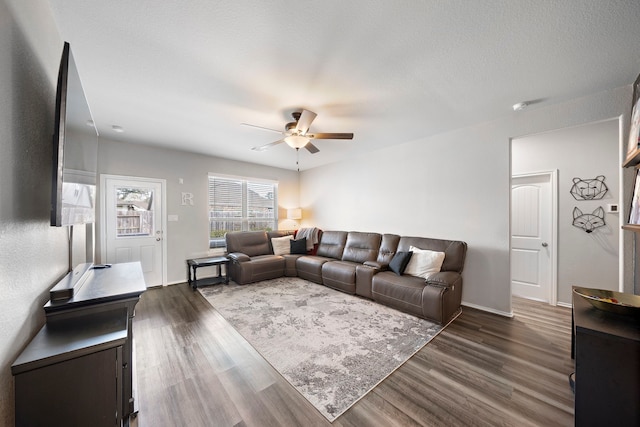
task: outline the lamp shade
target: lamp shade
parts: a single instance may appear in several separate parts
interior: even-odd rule
[[[290,147],[299,149],[303,147],[309,142],[309,138],[299,135],[291,135],[286,137],[285,136],[284,140]]]
[[[302,210],[299,208],[295,208],[291,209],[288,209],[287,212],[287,219],[297,220],[302,218]]]

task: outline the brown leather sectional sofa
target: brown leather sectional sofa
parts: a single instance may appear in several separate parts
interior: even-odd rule
[[[239,284],[243,284],[285,276],[297,276],[348,293],[358,295],[432,321],[445,325],[460,309],[462,285],[462,275],[467,247],[466,242],[375,233],[336,231],[324,231],[315,255],[274,255],[270,239],[284,236],[292,232],[244,232],[228,233],[226,237],[231,279]],[[389,264],[397,252],[407,252],[412,247],[445,253],[441,270],[426,279],[405,274],[399,275],[389,269]]]

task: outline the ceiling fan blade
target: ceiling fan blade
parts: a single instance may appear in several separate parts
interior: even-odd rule
[[[354,134],[352,133],[317,133],[313,134],[308,134],[305,136],[311,139],[353,139]]]
[[[305,135],[308,130],[312,122],[316,118],[317,114],[308,110],[302,110],[301,115],[297,122],[296,129],[300,134]]]
[[[282,140],[275,141],[271,143],[261,146],[257,147],[253,147],[252,150],[257,151],[264,151],[271,147],[279,144],[284,142],[284,139],[280,139]]]
[[[268,131],[275,132],[275,133],[284,134],[284,132],[277,130],[260,126],[250,124],[246,123],[241,123],[242,126],[246,126],[255,128]]]
[[[305,148],[312,154],[314,154],[320,151],[317,147],[310,142],[309,142],[303,147]]]

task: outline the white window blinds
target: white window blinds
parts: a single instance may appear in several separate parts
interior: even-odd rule
[[[254,181],[250,179],[213,176],[209,176],[209,214],[211,247],[217,247],[224,246],[224,234],[233,231],[247,231],[264,230],[269,231],[277,229],[277,183]]]

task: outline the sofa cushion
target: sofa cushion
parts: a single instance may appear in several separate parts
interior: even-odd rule
[[[293,237],[294,236],[288,235],[290,236],[285,236],[281,237],[271,238],[271,242],[273,250],[273,255],[281,255],[290,254],[290,243]]]
[[[440,272],[445,256],[445,252],[440,252],[421,249],[410,245],[410,252],[414,252],[413,253],[407,266],[404,273],[410,275],[427,279],[434,274]]]
[[[303,255],[307,254],[307,242],[305,237],[304,237],[300,239],[291,240],[290,243],[290,253],[293,254],[299,254]]]
[[[287,255],[283,255],[283,256],[285,260],[285,270],[284,272],[285,276],[290,277],[297,277],[298,275],[296,265],[297,260],[301,255],[294,254],[291,254]]]
[[[453,272],[437,273],[436,275],[445,274],[455,276],[455,282],[449,287],[431,285],[422,278],[406,275],[398,276],[389,270],[375,275],[372,280],[372,297],[375,301],[441,324],[446,324],[460,309],[460,303],[462,279],[459,273]]]
[[[375,261],[378,255],[378,251],[381,241],[381,235],[377,233],[353,232],[349,232],[347,238],[342,256],[342,260],[358,263],[363,263],[367,261]]]
[[[399,276],[390,271],[384,271],[373,276],[372,285],[372,295],[374,300],[384,304],[418,316],[423,317],[422,300],[422,296],[425,285],[424,279],[412,276]]]
[[[270,248],[270,252],[268,253],[274,253],[271,239],[276,238],[288,236],[292,236],[292,238],[295,238],[295,230],[272,230],[274,231],[269,231],[267,232],[267,236]]]
[[[324,285],[347,293],[354,294],[356,285],[356,269],[359,263],[344,261],[330,261],[323,264],[321,269],[322,277],[322,282]]]
[[[298,277],[317,283],[322,284],[322,265],[327,262],[335,260],[332,258],[324,257],[316,255],[306,255],[304,256],[300,256],[296,261],[296,266]]]
[[[344,231],[324,231],[322,234],[321,240],[318,247],[317,255],[321,257],[331,258],[339,260],[342,256],[346,242],[348,233]]]
[[[409,251],[410,252],[397,252],[394,256],[389,264],[389,269],[398,275],[402,275],[404,272],[412,256],[413,252]]]
[[[242,262],[232,262],[229,267],[230,269],[230,276],[233,281],[239,284],[245,284],[258,281],[282,277],[285,271],[285,257],[269,254],[267,255],[257,255],[250,258],[252,259]]]
[[[393,258],[397,250],[400,239],[400,235],[390,234],[383,234],[382,237],[380,247],[378,252],[377,261],[379,265],[388,265]]]
[[[463,270],[467,246],[465,242],[461,241],[456,241],[428,238],[403,236],[399,240],[397,251],[409,251],[411,246],[445,253],[445,259],[440,271],[454,271],[459,273]]]
[[[267,233],[265,232],[249,231],[251,232],[237,232],[227,233],[225,236],[228,253],[241,252],[251,257],[259,255],[263,255],[272,254]]]

